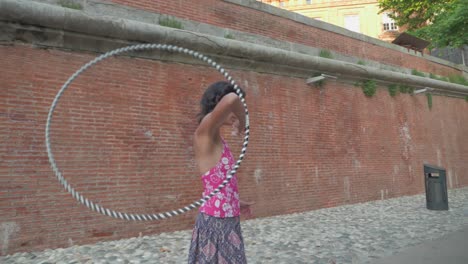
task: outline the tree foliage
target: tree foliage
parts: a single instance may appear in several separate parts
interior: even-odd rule
[[[468,0],[453,0],[437,1],[425,0],[421,1],[409,0],[379,0],[380,13],[388,13],[390,17],[394,19],[398,26],[406,26],[409,33],[424,39],[431,41],[431,46],[436,47],[443,47],[448,46],[459,47],[464,45],[468,45]]]

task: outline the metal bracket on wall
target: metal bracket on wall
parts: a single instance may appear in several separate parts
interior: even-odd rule
[[[320,75],[313,77],[307,79],[306,82],[309,85],[325,79],[328,78],[333,79],[337,79],[337,77],[335,76],[333,76],[325,74],[320,74]]]
[[[425,88],[417,90],[414,91],[413,94],[414,95],[418,94],[423,93],[429,92],[434,90],[433,88],[425,87]]]

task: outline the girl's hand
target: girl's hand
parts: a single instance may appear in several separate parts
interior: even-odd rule
[[[241,209],[243,207],[247,207],[255,204],[255,202],[247,202],[240,200],[240,205]]]
[[[240,208],[241,214],[245,216],[247,218],[252,218],[253,216],[250,206],[256,203],[252,202],[245,202],[241,200],[240,203]]]
[[[237,119],[233,122],[232,126],[232,130],[231,135],[234,136],[240,136],[244,134],[244,128],[240,126],[240,123],[238,119],[236,118]]]

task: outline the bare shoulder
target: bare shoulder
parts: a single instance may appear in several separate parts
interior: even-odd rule
[[[194,138],[193,142],[195,149],[196,150],[200,150],[200,147],[207,146],[207,143],[209,143],[209,135],[206,133],[204,133],[198,129],[197,129],[194,134]]]
[[[211,130],[210,124],[209,120],[211,116],[211,113],[209,113],[205,116],[204,116],[200,123],[195,131],[195,135],[194,133],[195,138],[200,137],[206,136],[206,135],[210,134]]]
[[[214,139],[212,135],[201,130],[200,131],[197,129],[194,136],[194,145],[195,159],[200,173],[204,173],[214,167],[219,159],[222,152],[222,147],[221,143]]]
[[[212,148],[213,142],[213,134],[210,127],[207,123],[206,121],[210,114],[208,114],[208,115],[204,117],[200,124],[195,131],[194,136],[194,146],[197,156],[198,156],[203,153],[210,152],[208,151]]]

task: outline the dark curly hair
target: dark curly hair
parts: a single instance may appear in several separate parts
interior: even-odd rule
[[[221,99],[226,95],[230,93],[235,92],[234,86],[225,81],[220,81],[212,84],[206,89],[200,101],[201,111],[197,116],[199,124],[203,118],[209,113],[213,111],[213,110]],[[244,98],[246,96],[245,92],[239,87]]]

